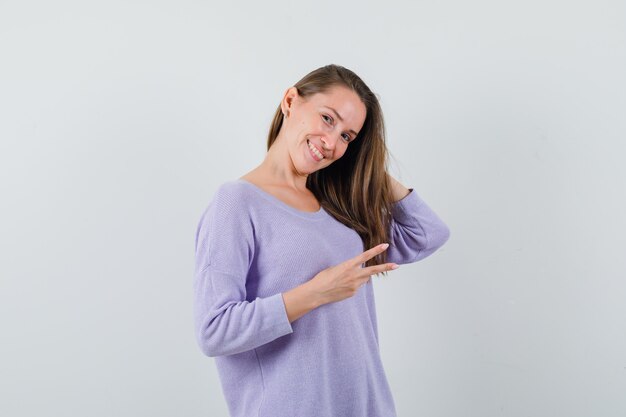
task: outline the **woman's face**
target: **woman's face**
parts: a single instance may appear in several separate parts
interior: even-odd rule
[[[288,88],[281,104],[282,110],[285,116],[281,130],[285,129],[285,133],[288,143],[289,152],[296,170],[301,173],[310,173],[324,168],[342,157],[350,143],[355,140],[363,125],[366,117],[366,108],[356,93],[344,86],[334,86],[325,93],[319,93],[309,96],[307,100],[299,96],[295,87]]]

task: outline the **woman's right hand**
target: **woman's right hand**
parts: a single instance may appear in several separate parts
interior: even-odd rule
[[[356,294],[357,290],[364,284],[369,281],[371,275],[398,268],[398,264],[392,263],[380,264],[364,268],[360,266],[388,248],[389,244],[380,244],[360,254],[337,265],[324,269],[308,282],[309,289],[317,296],[319,305],[339,301],[352,296]]]

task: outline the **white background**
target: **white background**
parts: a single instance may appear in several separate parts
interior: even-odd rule
[[[0,1],[0,329],[0,416],[227,416],[227,411],[212,358],[204,357],[194,341],[191,306],[195,227],[218,185],[243,175],[263,161],[270,120],[285,90],[311,70],[333,62],[353,70],[379,95],[386,120],[394,176],[420,194],[450,227],[451,240],[433,256],[375,280],[382,357],[400,416],[535,416],[626,416],[626,167],[626,33],[624,1],[476,1],[292,2],[106,1]]]

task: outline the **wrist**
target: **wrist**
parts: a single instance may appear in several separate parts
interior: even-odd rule
[[[307,308],[314,309],[326,303],[320,291],[316,290],[315,282],[312,280],[301,285],[301,290],[303,295],[303,299],[308,303]]]

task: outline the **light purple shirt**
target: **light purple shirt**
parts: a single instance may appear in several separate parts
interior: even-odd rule
[[[354,257],[366,250],[358,234],[333,218],[322,208],[316,212],[300,211],[245,180],[239,179],[222,184],[201,216],[196,233],[194,292],[194,314],[196,338],[202,353],[215,359],[224,395],[232,417],[396,417],[395,405],[380,357],[373,286],[371,280],[359,288],[354,296],[318,307],[290,324],[281,294],[308,281],[321,271]],[[390,245],[387,250],[388,262],[404,264],[418,261],[432,254],[448,240],[450,232],[447,226],[411,188],[408,195],[393,205]]]

